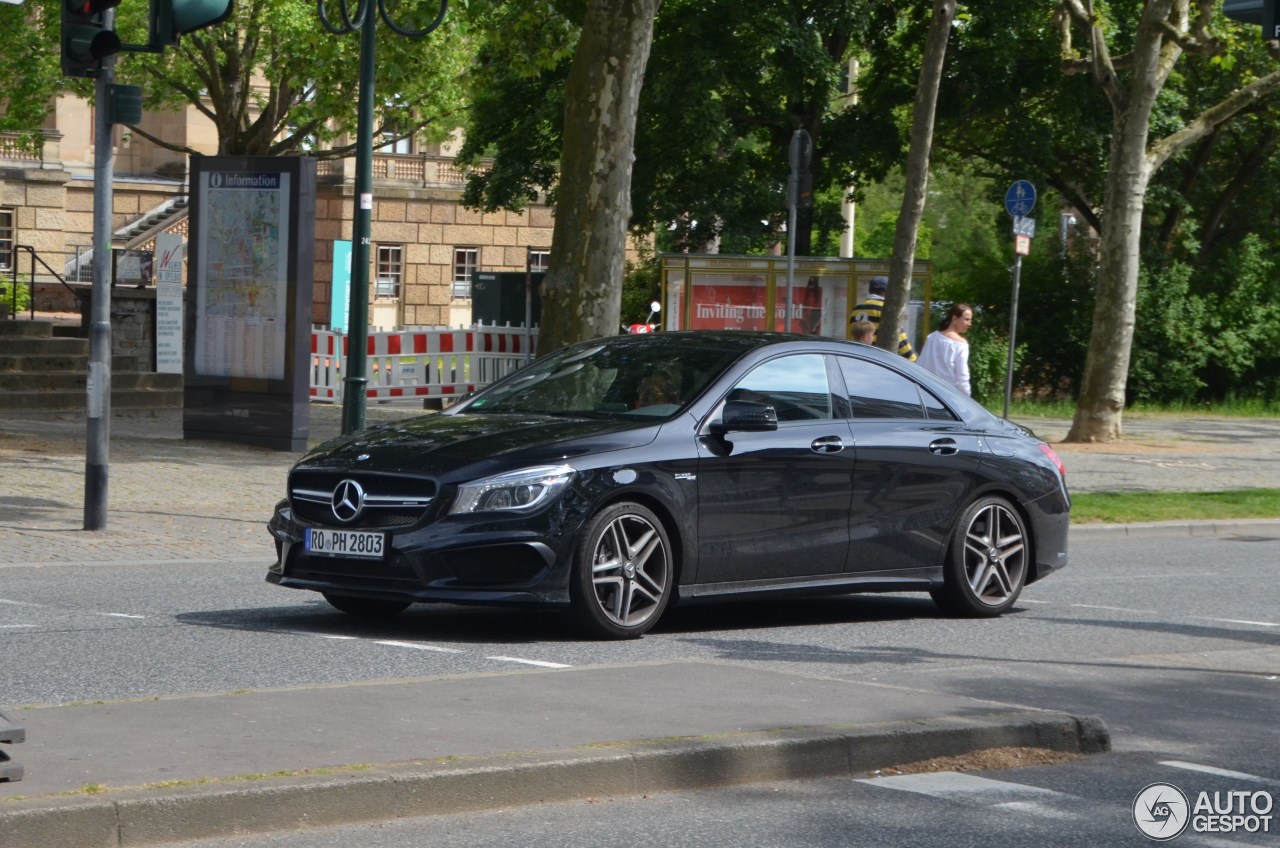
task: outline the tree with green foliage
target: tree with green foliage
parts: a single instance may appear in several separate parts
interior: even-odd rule
[[[761,251],[782,239],[789,140],[796,129],[805,128],[814,143],[813,172],[815,194],[847,185],[855,152],[874,138],[890,137],[901,146],[891,119],[864,114],[845,98],[848,60],[874,23],[873,11],[888,7],[877,0],[764,0],[751,4],[722,0],[664,0],[657,16],[638,120],[632,190],[632,226],[637,233],[664,232],[672,249],[701,249],[718,241],[725,252]],[[520,208],[536,196],[559,197],[557,165],[563,124],[559,119],[571,52],[565,32],[578,24],[573,2],[537,2],[538,15],[523,13],[526,4],[491,2],[491,14],[504,14],[502,26],[484,25],[490,37],[481,50],[464,158],[493,157],[492,169],[473,177],[465,202],[481,209]],[[811,212],[798,221],[797,253],[810,253]]]
[[[1083,229],[1100,236],[1090,263],[1080,263],[1066,290],[1076,299],[1059,305],[1091,311],[1087,356],[1076,379],[1078,413],[1071,438],[1101,441],[1119,436],[1123,404],[1132,396],[1129,364],[1141,339],[1169,351],[1145,335],[1215,311],[1185,313],[1171,322],[1160,318],[1168,298],[1138,292],[1149,282],[1180,279],[1169,263],[1182,262],[1194,269],[1195,288],[1228,274],[1222,257],[1237,248],[1250,225],[1240,197],[1270,167],[1275,91],[1280,75],[1259,41],[1257,28],[1226,23],[1211,0],[1164,0],[1135,4],[1077,0],[994,1],[969,10],[955,30],[939,112],[938,143],[950,158],[983,163],[1003,187],[1013,178],[1028,178],[1042,188],[1040,214],[1051,219],[1070,208]],[[879,52],[868,68],[862,96],[870,109],[894,108],[908,83],[910,60],[892,52]],[[1048,359],[1020,358],[1033,373],[1051,359],[1062,364],[1043,342]],[[998,222],[1001,240],[1008,244],[1008,217]],[[1043,220],[1036,253],[1056,227],[1044,231]],[[1074,327],[1075,316],[1059,314],[1058,323]],[[1276,209],[1262,190],[1265,217]],[[1023,304],[1032,311],[1051,300]],[[1220,288],[1214,302],[1229,302]]]
[[[5,47],[0,53],[0,78],[5,81],[0,94],[0,131],[16,133],[28,149],[38,150],[41,139],[39,131],[49,111],[49,104],[64,82],[60,66],[60,10],[62,0],[27,0],[24,5],[0,5],[0,38]],[[81,82],[80,88],[86,92],[89,87]]]
[[[326,158],[351,155],[357,121],[359,35],[335,36],[321,28],[315,3],[308,0],[239,0],[227,22],[183,36],[177,47],[167,47],[162,54],[120,53],[116,61],[117,82],[142,85],[145,108],[159,110],[193,107],[216,126],[219,155],[314,155]],[[375,137],[445,139],[462,120],[464,78],[472,50],[463,17],[450,13],[442,26],[426,39],[407,39],[380,28],[376,70]],[[18,29],[33,43],[10,41],[20,51],[0,57],[0,75],[14,82],[20,98],[7,91],[2,128],[37,134],[56,96],[68,90],[89,97],[93,81],[62,79],[58,65],[61,0],[27,0]],[[147,5],[124,4],[117,9],[117,31],[127,44],[147,43]],[[406,26],[421,25],[439,13],[439,0],[408,0],[395,4],[394,15]],[[196,154],[194,150],[134,127],[130,130],[165,148]],[[6,24],[14,13],[5,9]]]
[[[1227,47],[1211,30],[1217,0],[1150,0],[1138,16],[1126,19],[1120,11],[1089,0],[1063,0],[1058,12],[1062,23],[1065,69],[1089,75],[1112,110],[1112,127],[1099,258],[1099,274],[1091,337],[1080,395],[1068,441],[1110,441],[1119,437],[1133,340],[1140,269],[1140,243],[1146,192],[1153,174],[1175,155],[1199,141],[1253,103],[1280,88],[1280,69],[1249,82],[1197,114],[1186,115],[1182,125],[1166,129],[1153,124],[1157,101],[1176,64],[1187,54],[1205,58]],[[1072,35],[1082,31],[1088,45],[1077,52]]]

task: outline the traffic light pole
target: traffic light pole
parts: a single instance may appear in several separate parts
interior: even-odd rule
[[[113,126],[117,123],[137,123],[141,118],[141,88],[114,85],[116,55],[119,51],[159,53],[169,44],[177,44],[179,36],[223,21],[232,13],[232,0],[150,0],[149,42],[145,45],[122,45],[114,29],[116,0],[62,0],[60,43],[62,70],[66,76],[95,78],[92,302],[90,321],[90,358],[86,389],[87,421],[84,515],[84,530],[105,530],[107,519],[111,402],[111,273],[113,214],[114,151]]]
[[[113,195],[114,151],[112,124],[108,107],[108,88],[114,81],[115,55],[102,58],[102,69],[95,86],[94,129],[95,133],[94,162],[93,250],[89,372],[87,383],[87,429],[84,512],[84,529],[89,531],[106,529],[110,433],[111,339],[111,291],[110,287]],[[104,24],[110,29],[114,23],[114,9],[103,13]]]

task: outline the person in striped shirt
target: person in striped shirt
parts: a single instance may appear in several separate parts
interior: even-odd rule
[[[869,282],[867,299],[855,305],[850,316],[850,322],[868,321],[875,325],[878,329],[884,305],[884,299],[888,286],[888,278],[883,276],[872,277]],[[897,348],[897,354],[913,361],[917,358],[906,333],[900,331]]]

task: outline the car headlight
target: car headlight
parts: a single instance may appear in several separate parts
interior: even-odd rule
[[[462,484],[450,510],[450,514],[496,511],[530,511],[554,498],[571,480],[575,472],[569,466],[540,466],[506,473]]]

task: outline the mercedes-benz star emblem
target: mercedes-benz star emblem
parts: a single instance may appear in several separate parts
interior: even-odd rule
[[[331,509],[334,516],[339,522],[350,523],[356,520],[360,515],[364,506],[365,493],[362,487],[356,480],[344,479],[334,489],[331,501]]]

